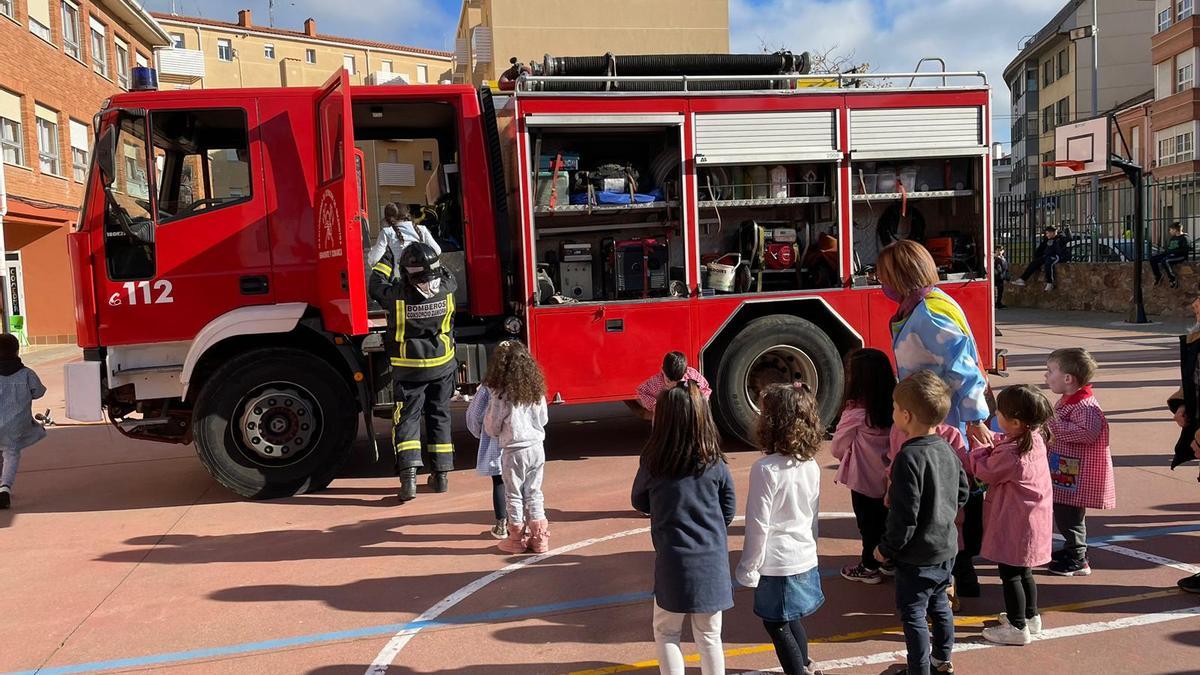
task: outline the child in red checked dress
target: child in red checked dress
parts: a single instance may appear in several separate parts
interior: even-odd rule
[[[1097,369],[1096,360],[1082,347],[1055,350],[1048,359],[1045,380],[1049,388],[1061,397],[1054,407],[1054,417],[1047,425],[1051,433],[1048,458],[1054,495],[1054,522],[1067,543],[1055,555],[1048,569],[1051,573],[1062,576],[1086,576],[1092,572],[1086,557],[1086,527],[1085,518],[1087,509],[1115,509],[1114,473],[1110,452],[1108,423],[1089,385]]]

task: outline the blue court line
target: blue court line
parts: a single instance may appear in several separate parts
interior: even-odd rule
[[[277,639],[103,661],[92,662],[33,670],[11,672],[5,675],[62,675],[161,665],[313,645],[323,643],[383,636],[390,637],[401,631],[491,622],[622,604],[648,601],[653,597],[651,592],[637,592],[589,598],[438,619],[378,625],[349,630],[303,635]],[[1108,544],[1141,540],[1200,531],[1200,524],[1140,529],[1130,533],[1107,535],[1088,539],[1089,545]],[[840,575],[839,568],[822,568],[819,575],[824,578]]]

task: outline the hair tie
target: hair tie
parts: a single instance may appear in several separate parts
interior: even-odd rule
[[[797,380],[799,381],[793,381],[792,387],[799,391],[803,391],[807,392],[811,391],[809,387],[806,382]]]

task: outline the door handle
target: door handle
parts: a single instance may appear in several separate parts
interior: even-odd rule
[[[268,278],[264,275],[257,275],[255,276],[242,276],[239,281],[241,295],[266,295],[269,291],[269,287]]]
[[[605,322],[605,330],[610,333],[619,332],[623,332],[624,325],[623,323],[623,319],[607,319]]]

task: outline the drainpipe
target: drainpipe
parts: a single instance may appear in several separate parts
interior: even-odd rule
[[[9,324],[10,304],[7,260],[3,220],[7,213],[7,197],[5,179],[5,170],[4,163],[0,160],[0,278],[0,283],[3,283],[3,288],[0,292],[0,333],[9,333]]]

